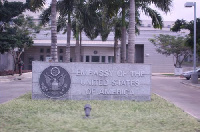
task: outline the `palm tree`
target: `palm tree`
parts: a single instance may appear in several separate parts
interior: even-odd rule
[[[128,63],[134,63],[134,59],[135,55],[134,57],[135,49],[135,41],[134,43],[135,39],[135,0],[130,0],[130,14],[129,18],[130,16],[129,21],[129,29],[128,44]]]
[[[68,0],[62,0],[64,1],[59,1],[57,4],[57,10],[59,14],[58,25],[58,31],[64,30],[64,32],[65,34],[67,30],[67,38],[66,53],[65,62],[69,62],[70,60],[70,44],[71,30],[72,30],[74,34],[73,34],[76,39],[75,52],[75,61],[78,62],[80,61],[81,53],[81,33],[84,31],[87,36],[91,39],[93,39],[97,37],[98,35],[98,30],[96,23],[98,23],[99,22],[97,14],[95,13],[96,9],[84,0],[80,1]],[[42,22],[45,25],[50,19],[49,20],[50,12],[50,7],[43,12],[41,16]],[[68,21],[67,25],[66,26],[66,21]]]
[[[121,35],[121,62],[124,63],[127,61],[126,56],[126,28],[126,20],[129,19],[131,21],[129,26],[131,27],[130,31],[137,31],[137,30],[133,28],[137,28],[137,27],[134,22],[138,23],[139,17],[140,16],[139,9],[140,9],[145,12],[145,14],[151,17],[152,19],[152,23],[155,29],[156,28],[162,28],[162,19],[158,13],[154,10],[148,7],[151,3],[157,5],[155,6],[166,12],[169,11],[169,6],[171,2],[171,0],[160,1],[154,0],[135,0],[130,4],[131,1],[129,0],[114,0],[110,1],[106,0],[102,0],[97,2],[101,7],[102,5],[106,5],[108,9],[108,12],[105,14],[108,14],[109,17],[112,17],[120,14],[118,13],[121,12]],[[131,51],[128,52],[132,57],[128,57],[130,58],[134,58],[134,53],[133,55],[134,49],[134,43],[131,47],[131,45],[129,45]],[[131,39],[128,41],[132,43],[134,39],[133,32]],[[131,20],[133,18],[137,17],[138,17],[137,21],[133,22],[135,20]],[[126,16],[130,16],[130,18],[126,18]],[[133,16],[135,17],[129,15],[135,15]],[[129,37],[130,39],[130,35],[129,33]],[[99,3],[103,3],[101,4],[99,4]],[[131,9],[130,7],[131,4]]]
[[[98,32],[96,26],[98,26],[98,24],[95,24],[99,22],[99,20],[97,14],[99,14],[95,12],[96,10],[96,8],[94,7],[88,2],[84,0],[82,0],[82,1],[76,4],[74,18],[72,29],[74,33],[75,39],[76,37],[75,55],[75,60],[76,62],[80,62],[81,60],[82,50],[81,46],[82,40],[82,32],[84,32],[91,40],[97,37],[98,36]]]
[[[107,8],[107,12],[104,13],[107,14],[107,19],[112,20],[112,17],[120,17],[121,19],[121,57],[121,62],[123,63],[127,62],[126,55],[126,37],[127,23],[129,22],[125,22],[129,19],[127,16],[130,16],[130,12],[129,8],[130,1],[124,0],[114,0],[112,1],[102,0],[100,6],[98,10],[101,10],[102,6],[106,6],[108,9]],[[134,18],[136,18],[134,24],[134,26],[136,29],[134,31],[138,32],[137,26],[135,24],[140,25],[140,21],[139,19],[140,15],[139,10],[140,9],[145,12],[145,14],[151,17],[154,28],[162,28],[162,19],[158,13],[154,10],[150,8],[149,7],[150,3],[145,1],[140,2],[140,1],[137,0],[136,3],[135,9],[136,14]],[[116,44],[114,50],[117,51]],[[135,49],[131,47],[130,51]],[[115,45],[116,43],[116,36],[115,38]],[[115,27],[114,25],[116,24],[113,24],[114,28]],[[117,55],[117,53],[114,54]],[[132,12],[133,8],[131,11]],[[134,39],[133,36],[132,38]],[[134,12],[133,14],[135,14]],[[107,23],[106,25],[108,25]],[[114,31],[115,33],[115,30]]]
[[[154,4],[156,7],[160,9],[166,13],[170,11],[170,7],[172,2],[172,0],[165,0],[161,1],[157,0],[130,0],[130,8],[129,23],[129,27],[128,50],[128,63],[134,63],[135,55],[134,57],[135,49],[135,42],[134,44],[135,38],[135,34],[134,36],[135,28],[135,22],[136,2],[141,2],[141,4],[140,8],[143,9],[144,5]],[[154,22],[153,26],[157,28],[162,28],[162,21],[161,17],[157,17],[160,19],[156,19],[155,14],[156,16],[155,10],[147,10],[150,8],[146,8],[148,9],[144,10],[145,14],[151,16]]]
[[[58,61],[57,48],[57,29],[56,14],[56,8],[57,0],[52,0],[51,7],[51,53],[52,59],[55,63],[56,62]]]
[[[51,56],[53,61],[56,62],[58,61],[57,48],[57,30],[56,15],[56,10],[57,0],[52,0],[51,5]],[[45,0],[30,0],[30,9],[31,11],[35,11],[42,8],[45,4]]]
[[[80,38],[80,32],[81,34],[80,27],[79,28],[80,24],[78,20],[78,18],[79,20],[78,15],[76,15],[75,22],[75,29],[76,27],[75,36],[76,40],[75,49],[75,62],[80,62],[80,58],[81,54],[80,51],[81,53],[80,49],[81,51],[80,46],[80,40],[79,42]]]
[[[66,20],[65,21],[67,20],[67,37],[66,52],[64,62],[68,62],[66,63],[70,62],[70,48],[71,32],[71,17],[74,9],[75,1],[73,0],[61,0],[63,1],[58,1],[58,7],[57,9],[60,15],[60,17],[58,18],[62,19],[66,17],[67,16]],[[65,24],[64,26],[66,26]],[[62,26],[61,28],[63,28]]]
[[[120,44],[119,46],[118,41],[121,37],[121,33],[122,35],[121,30],[121,19],[116,16],[113,20],[114,30],[114,62],[116,63],[120,63],[120,59],[121,61],[120,56]]]
[[[125,6],[125,1],[123,0],[122,3],[122,7],[121,5],[122,9],[122,24],[121,29],[122,33],[121,40],[121,54],[122,52],[121,57],[121,62],[124,63],[126,62],[126,51],[125,53],[126,49],[126,34],[127,30],[126,32],[125,16],[126,6],[125,8],[126,4]]]

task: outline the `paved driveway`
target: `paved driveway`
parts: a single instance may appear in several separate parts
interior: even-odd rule
[[[0,104],[3,103],[7,102],[8,101],[18,97],[26,93],[31,91],[32,85],[32,73],[26,73],[21,76],[16,75],[13,77],[14,76],[7,77],[5,80],[5,78],[0,81]]]
[[[157,76],[153,76],[152,79],[152,89],[153,93],[155,93],[159,95],[165,99],[173,103],[174,104],[199,120],[200,120],[200,87],[195,87],[187,85],[181,83],[183,80],[185,83],[185,79],[182,79],[178,77],[169,77]]]

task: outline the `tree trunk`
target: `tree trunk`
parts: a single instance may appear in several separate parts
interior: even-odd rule
[[[79,43],[80,47],[80,61],[83,62],[83,59],[81,59],[82,55],[82,31],[80,31],[80,45]]]
[[[120,49],[118,44],[118,40],[115,36],[114,41],[114,53],[115,63],[120,63]]]
[[[80,62],[80,50],[79,37],[79,30],[78,23],[76,23],[76,39],[75,52],[75,62]]]
[[[68,20],[67,33],[67,38],[66,51],[65,58],[65,62],[68,63],[70,62],[70,46],[71,32],[71,25],[70,12],[68,15]]]
[[[121,31],[122,29],[121,43],[121,63],[126,63],[127,58],[126,57],[126,27],[122,27]]]
[[[129,25],[129,29],[128,44],[128,63],[134,63],[135,57],[135,41],[134,43],[135,39],[135,0],[130,0],[130,12]]]
[[[57,47],[57,30],[56,15],[56,8],[57,0],[52,0],[51,7],[51,55],[52,59],[54,62],[58,62]]]
[[[79,39],[76,39],[75,53],[75,62],[80,62],[80,48]]]
[[[125,16],[125,7],[124,2],[123,0],[122,11],[122,26],[121,31],[122,29],[121,43],[121,54],[122,52],[121,57],[121,61],[122,63],[126,63],[126,31]]]

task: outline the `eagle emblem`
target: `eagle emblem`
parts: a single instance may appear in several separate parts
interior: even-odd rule
[[[59,66],[50,66],[44,70],[40,76],[40,78],[39,82],[41,91],[48,97],[53,98],[59,98],[65,95],[68,91],[70,87],[71,81],[71,79],[69,73],[63,68]]]

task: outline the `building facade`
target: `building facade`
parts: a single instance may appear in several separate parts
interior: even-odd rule
[[[171,32],[170,29],[173,25],[174,22],[166,21],[164,22],[164,26],[162,30],[158,29],[154,29],[152,26],[151,21],[142,21],[141,27],[139,27],[140,31],[140,34],[136,36],[135,41],[135,63],[139,63],[150,64],[152,65],[152,72],[155,73],[161,72],[164,73],[174,72],[174,59],[172,55],[167,57],[164,55],[156,53],[155,46],[148,40],[155,35],[163,34],[174,35],[183,35],[188,33],[184,32],[179,33]],[[113,33],[109,34],[107,41],[101,41],[101,37],[97,37],[94,41],[88,39],[83,32],[82,36],[81,53],[81,61],[87,63],[114,63],[114,37]],[[34,40],[34,44],[31,48],[25,49],[21,57],[24,62],[24,69],[28,70],[32,70],[32,61],[50,61],[51,43],[51,33],[50,29],[48,30],[44,30],[37,34]],[[58,33],[57,39],[58,53],[58,61],[62,63],[65,58],[66,47],[67,40],[67,34]],[[1,70],[9,70],[13,69],[13,60],[9,54],[10,53],[5,53],[4,55],[0,55],[0,64]],[[76,42],[73,36],[71,36],[71,40],[70,53],[71,51],[70,59],[73,63],[75,60],[75,44]],[[27,11],[23,14],[30,15],[37,19],[40,13],[34,13]],[[25,2],[25,0],[16,0],[19,1]],[[127,44],[128,42],[128,34],[127,36]],[[8,0],[11,1],[16,1],[14,0]]]
[[[167,57],[164,55],[156,53],[155,46],[148,40],[156,35],[163,34],[174,35],[178,35],[178,33],[172,32],[171,33],[170,28],[173,24],[173,22],[164,22],[164,26],[162,30],[158,29],[154,29],[151,24],[151,21],[143,21],[141,27],[139,27],[140,31],[140,34],[136,36],[135,45],[135,63],[139,63],[150,64],[152,65],[152,72],[155,73],[161,73],[159,72],[165,73],[174,72],[174,59],[172,55]],[[101,41],[101,37],[98,37],[94,40],[90,40],[83,34],[81,48],[81,62],[90,63],[114,63],[114,37],[113,32],[109,34],[107,41]],[[30,49],[25,49],[23,56],[24,64],[24,69],[31,70],[32,68],[32,61],[49,61],[50,56],[51,36],[50,30],[43,30],[36,36],[33,47],[29,48]],[[66,42],[67,35],[66,34],[58,33],[57,39],[58,53],[58,61],[62,63],[65,58],[66,47],[67,40]],[[73,36],[71,36],[71,46],[70,50],[71,54],[70,59],[73,63],[75,60],[75,44],[76,42]],[[186,32],[182,32],[181,35],[186,34]]]

